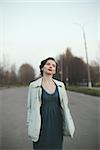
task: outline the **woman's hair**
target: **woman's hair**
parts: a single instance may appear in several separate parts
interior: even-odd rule
[[[48,60],[53,60],[56,64],[56,71],[57,73],[57,69],[58,65],[56,61],[53,57],[49,57],[41,61],[40,67],[39,65],[41,75],[43,76],[43,70],[42,70],[44,66]]]

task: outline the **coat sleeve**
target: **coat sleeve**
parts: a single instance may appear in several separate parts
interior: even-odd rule
[[[29,124],[30,118],[31,106],[31,83],[29,86],[28,92],[27,105],[27,124]]]
[[[75,126],[71,115],[70,110],[68,106],[68,98],[64,84],[63,85],[63,102],[64,116],[64,132],[65,136],[70,135],[72,137],[73,137],[75,129]]]

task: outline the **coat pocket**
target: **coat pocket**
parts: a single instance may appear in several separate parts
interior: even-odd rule
[[[68,107],[67,109],[66,107],[66,110],[64,110],[64,135],[73,137],[73,135],[75,131],[75,127],[71,114]]]
[[[39,111],[40,113],[39,109],[35,109],[34,112],[33,110],[30,116],[30,120],[28,126],[28,136],[32,138],[33,141],[37,141],[39,138],[41,123],[41,119],[40,115]]]
[[[34,122],[32,120],[29,122],[28,129],[28,136],[32,138],[34,141],[34,142],[38,141],[39,137],[39,129],[34,127]]]

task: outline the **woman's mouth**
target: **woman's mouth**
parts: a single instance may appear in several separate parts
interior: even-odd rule
[[[47,69],[50,71],[52,71],[52,69]]]

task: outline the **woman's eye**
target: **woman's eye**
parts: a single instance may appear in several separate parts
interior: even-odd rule
[[[50,65],[50,63],[45,64],[48,65]]]
[[[50,64],[52,67],[56,67],[56,65],[54,64],[47,63],[45,64],[49,66]]]
[[[51,66],[55,67],[57,66],[53,65]]]

